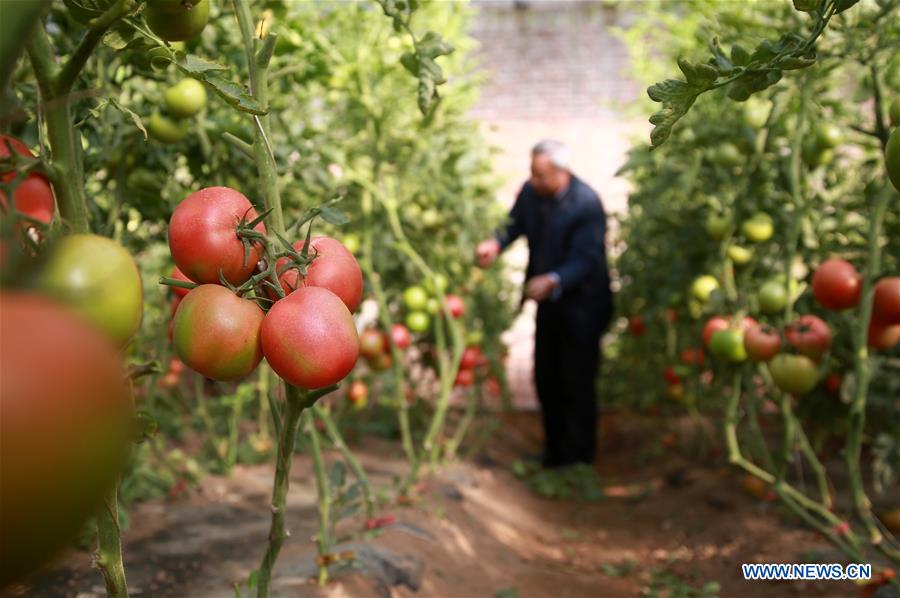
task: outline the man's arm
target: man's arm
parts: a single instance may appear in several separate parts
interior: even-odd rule
[[[514,205],[510,212],[506,226],[500,230],[496,232],[494,236],[479,243],[476,249],[476,260],[480,267],[488,267],[495,261],[498,255],[502,251],[524,233],[524,226],[522,218],[524,210],[524,186],[517,197]]]
[[[509,215],[506,226],[497,232],[495,237],[499,244],[499,251],[504,250],[524,233],[524,226],[523,219],[525,196],[525,187],[523,186],[518,195]]]
[[[599,268],[606,268],[605,244],[606,217],[601,204],[592,202],[588,208],[584,210],[571,234],[571,239],[567,253],[563,263],[553,271],[559,278],[559,288],[563,291],[568,290],[582,282],[590,272]]]

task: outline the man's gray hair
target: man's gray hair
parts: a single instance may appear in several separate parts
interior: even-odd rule
[[[546,139],[537,143],[532,149],[532,155],[543,154],[548,156],[552,164],[558,168],[568,170],[571,168],[571,151],[569,147],[561,141]]]

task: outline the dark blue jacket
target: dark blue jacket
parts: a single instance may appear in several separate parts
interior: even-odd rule
[[[567,189],[561,197],[549,199],[538,196],[528,181],[524,184],[511,211],[508,226],[496,236],[503,250],[521,235],[525,235],[529,245],[529,258],[526,279],[553,271],[560,278],[561,294],[548,300],[560,305],[564,326],[575,341],[594,342],[601,336],[611,321],[613,304],[605,248],[606,218],[601,200],[589,186],[573,175]],[[543,223],[545,213],[549,218],[549,222]],[[545,202],[557,202],[548,207]]]

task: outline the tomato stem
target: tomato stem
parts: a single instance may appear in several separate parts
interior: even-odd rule
[[[371,519],[374,515],[375,503],[368,478],[362,465],[349,448],[342,436],[338,427],[327,410],[315,404],[312,409],[315,415],[323,424],[331,442],[339,451],[360,483],[362,493],[365,505],[367,519]]]
[[[311,448],[311,453],[316,481],[317,492],[318,524],[317,542],[319,567],[318,584],[323,587],[328,581],[328,557],[330,553],[331,541],[329,530],[331,523],[331,501],[329,481],[327,477],[318,434],[312,412],[307,410],[304,414],[304,422],[308,430]]]
[[[122,556],[121,531],[119,524],[117,491],[118,481],[102,496],[102,502],[96,513],[97,539],[97,548],[95,554],[95,562],[105,581],[107,596],[111,598],[128,598],[128,593]]]

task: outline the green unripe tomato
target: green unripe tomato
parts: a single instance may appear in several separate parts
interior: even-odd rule
[[[890,105],[889,111],[889,115],[890,123],[892,127],[900,127],[900,96],[896,96],[893,100]]]
[[[166,90],[164,96],[168,112],[174,116],[181,118],[188,118],[194,116],[203,110],[206,105],[207,99],[207,94],[204,85],[195,79],[191,78],[185,78],[175,85]]]
[[[125,346],[139,328],[142,315],[143,289],[137,265],[126,249],[111,239],[91,234],[78,234],[64,237],[50,249],[47,261],[38,276],[38,287],[46,294],[61,301],[82,316],[120,346]]]
[[[148,127],[150,135],[154,138],[163,143],[176,143],[182,140],[187,136],[188,130],[188,123],[185,121],[176,121],[160,114],[159,112],[154,112],[151,116]]]
[[[782,281],[772,280],[764,283],[760,288],[758,298],[760,309],[763,313],[771,315],[781,313],[785,308],[789,299],[786,286]]]
[[[708,275],[704,275],[695,279],[692,285],[691,290],[693,296],[702,303],[707,303],[709,300],[713,292],[719,289],[719,283],[715,277]]]
[[[436,273],[433,279],[427,279],[424,285],[427,291],[432,294],[443,293],[448,289],[449,283],[447,277],[440,273]]]
[[[744,104],[743,115],[743,120],[745,125],[753,129],[760,129],[765,125],[768,119],[771,107],[771,103],[766,100],[760,99],[755,96],[751,96]]]
[[[727,255],[735,265],[745,265],[750,262],[753,256],[753,250],[736,245],[731,245],[727,250]]]
[[[720,241],[724,239],[732,228],[732,219],[730,214],[724,213],[710,213],[707,218],[705,227],[708,234],[716,241]]]
[[[744,161],[744,157],[740,149],[733,142],[726,142],[711,151],[710,157],[714,164],[724,168],[733,168],[741,165]]]
[[[428,314],[421,311],[411,311],[405,318],[405,324],[412,332],[423,333],[429,329],[430,325],[430,318]]]
[[[811,358],[802,355],[779,354],[766,364],[775,385],[784,392],[794,395],[802,395],[811,391],[816,385],[818,381],[818,372],[816,364]]]
[[[832,149],[840,145],[843,141],[843,134],[840,128],[836,125],[832,123],[824,123],[816,130],[816,141],[819,146],[823,148]]]
[[[471,330],[466,334],[465,341],[466,346],[480,346],[484,339],[484,333],[480,330]]]
[[[743,331],[735,329],[718,330],[712,335],[710,343],[710,350],[714,356],[726,361],[733,363],[739,363],[747,360],[747,354],[744,346],[743,337]]]
[[[885,151],[885,160],[887,173],[890,180],[897,191],[900,191],[900,127],[893,130],[889,138]]]
[[[161,38],[167,41],[182,41],[190,39],[200,34],[207,24],[209,17],[209,0],[156,0],[150,2],[145,11],[145,16],[150,29]]]
[[[411,286],[406,289],[403,294],[403,302],[410,311],[420,311],[424,310],[428,301],[428,295],[424,288],[420,286]]]
[[[769,240],[774,235],[774,223],[771,217],[767,214],[763,212],[759,212],[743,222],[741,229],[745,237],[752,242],[759,243]]]

